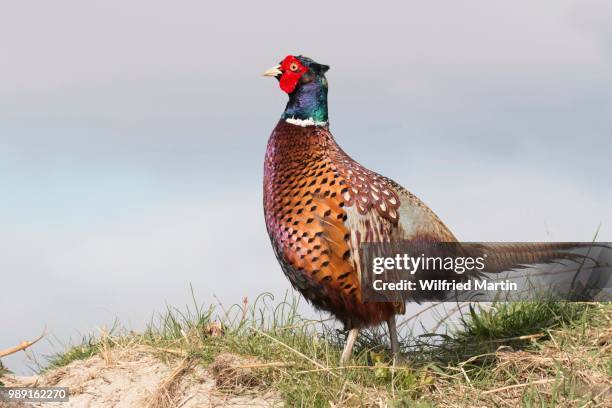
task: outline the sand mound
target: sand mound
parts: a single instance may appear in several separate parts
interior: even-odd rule
[[[136,346],[135,348],[113,348],[83,361],[75,361],[64,367],[52,370],[40,376],[28,377],[6,376],[1,379],[8,386],[60,386],[69,388],[70,402],[60,404],[54,403],[21,405],[0,403],[0,407],[17,407],[24,406],[47,407],[114,407],[149,407],[154,408],[218,406],[229,407],[268,407],[281,405],[279,397],[269,392],[262,396],[260,392],[242,387],[239,393],[231,392],[225,387],[218,387],[219,376],[185,357],[165,364],[145,347]],[[241,359],[235,355],[232,360],[235,365]],[[219,362],[214,362],[213,367],[219,368]]]

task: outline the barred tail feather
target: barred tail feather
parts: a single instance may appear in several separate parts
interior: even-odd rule
[[[546,264],[559,263],[565,261],[572,261],[576,263],[581,263],[590,259],[596,261],[589,256],[588,248],[595,247],[611,248],[608,246],[596,243],[558,242],[560,243],[500,243],[472,244],[468,243],[462,244],[462,248],[469,256],[486,258],[484,273],[500,273],[506,271],[521,269],[540,264]],[[575,251],[582,248],[582,251],[578,252]]]

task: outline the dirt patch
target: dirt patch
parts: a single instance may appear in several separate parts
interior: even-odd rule
[[[52,370],[40,376],[29,377],[7,376],[1,378],[6,386],[52,386],[69,387],[70,401],[61,404],[62,408],[91,407],[142,407],[159,408],[182,407],[268,407],[281,405],[281,399],[273,393],[250,392],[243,388],[240,393],[229,393],[226,386],[221,390],[217,385],[218,379],[207,369],[197,364],[188,358],[176,359],[169,363],[162,362],[144,347],[111,349],[85,360],[73,362],[65,367]],[[14,405],[0,403],[0,407],[58,407],[57,403]],[[238,364],[239,359],[235,358],[233,362]]]
[[[261,365],[258,359],[252,358],[246,358],[229,353],[223,353],[216,357],[210,368],[216,382],[217,387],[224,389],[234,390],[253,388],[261,385],[261,378],[254,369]]]

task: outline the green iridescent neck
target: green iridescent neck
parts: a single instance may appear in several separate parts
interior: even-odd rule
[[[289,95],[289,101],[281,118],[289,121],[293,120],[304,121],[312,121],[316,124],[326,124],[328,120],[327,91],[327,82],[324,76],[319,76],[311,82],[299,85],[294,92]]]

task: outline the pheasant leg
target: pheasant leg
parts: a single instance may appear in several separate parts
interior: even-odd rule
[[[387,321],[390,339],[391,346],[391,350],[394,366],[396,361],[399,356],[399,343],[395,317],[393,314]]]
[[[354,328],[349,331],[344,349],[341,356],[340,365],[344,365],[348,360],[351,356],[353,347],[359,332],[359,328]]]

